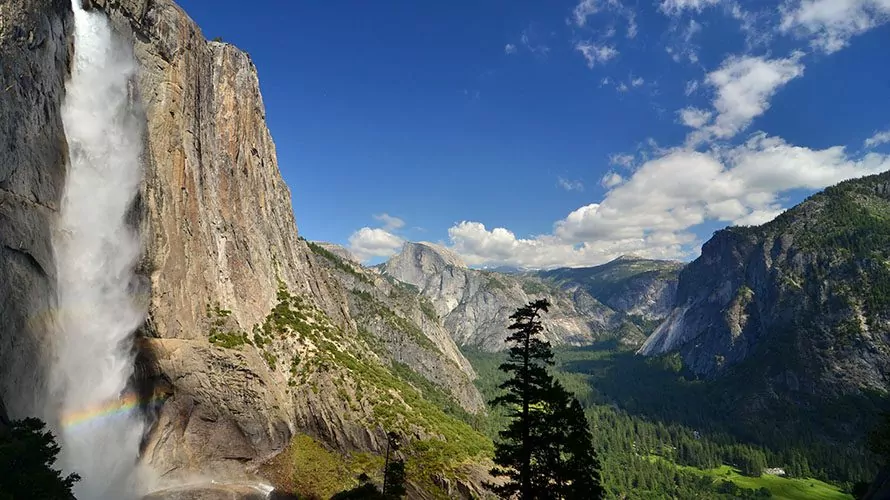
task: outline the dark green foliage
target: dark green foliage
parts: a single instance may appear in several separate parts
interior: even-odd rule
[[[230,310],[224,309],[223,310],[218,303],[212,307],[208,304],[205,309],[205,315],[209,324],[209,341],[213,344],[224,348],[233,349],[245,344],[252,344],[246,332],[235,329],[228,328],[228,325],[232,324],[233,320],[229,319],[232,313]]]
[[[444,413],[450,416],[455,417],[471,425],[476,424],[476,416],[470,414],[465,410],[459,404],[451,395],[416,372],[407,365],[401,362],[393,361],[391,368],[393,375],[410,384],[420,391],[424,399],[430,402],[435,406],[442,409]]]
[[[399,435],[394,432],[387,432],[387,446],[385,458],[383,490],[383,497],[390,499],[400,499],[407,493],[405,485],[406,481],[406,472],[404,459],[393,459],[393,455],[400,449],[401,443]]]
[[[600,499],[604,492],[599,486],[599,464],[594,453],[589,428],[580,403],[568,393],[560,383],[554,381],[547,369],[554,362],[549,343],[537,337],[543,329],[539,314],[548,310],[549,303],[546,299],[532,302],[520,308],[510,317],[514,322],[508,327],[512,332],[506,341],[510,346],[507,360],[498,368],[511,376],[498,386],[504,392],[492,401],[493,405],[505,407],[511,421],[499,434],[501,441],[496,444],[494,462],[498,465],[490,471],[494,477],[506,477],[507,481],[500,485],[486,484],[487,488],[504,498],[518,497],[524,500],[536,498],[576,498],[579,491],[585,491],[581,498]]]
[[[350,490],[340,492],[332,496],[330,500],[386,500],[386,498],[374,484],[369,482],[364,482],[364,483]]]
[[[0,500],[15,500],[29,498],[51,500],[73,500],[72,487],[80,478],[76,473],[63,477],[61,472],[52,468],[60,449],[51,432],[45,430],[45,424],[37,418],[28,418],[23,420],[12,422],[8,429],[0,426]]]
[[[406,485],[406,472],[404,460],[399,459],[390,462],[385,472],[386,482],[386,490],[383,495],[386,499],[395,499],[402,498],[407,494]]]
[[[867,460],[850,452],[852,444],[841,439],[830,445],[813,440],[817,428],[811,427],[812,414],[825,414],[825,418],[850,421],[848,415],[816,407],[811,412],[789,415],[785,406],[762,410],[765,418],[740,418],[729,397],[740,391],[722,393],[723,387],[710,387],[704,382],[685,379],[682,364],[675,355],[646,359],[617,349],[613,343],[588,347],[556,350],[552,372],[559,381],[573,392],[582,404],[593,429],[594,448],[602,461],[602,483],[610,498],[730,499],[735,497],[715,492],[712,485],[713,479],[674,464],[706,470],[725,464],[740,464],[741,460],[758,461],[753,455],[763,456],[767,467],[784,467],[788,476],[800,478],[815,477],[843,479],[843,471],[869,481],[874,473]],[[505,375],[497,369],[505,354],[464,350],[478,375],[476,385],[484,396],[491,397],[499,393],[498,387]],[[489,413],[491,426],[503,427],[507,420],[499,408],[493,407]],[[863,408],[861,401],[838,401],[837,408]]]
[[[439,317],[434,307],[427,297],[420,296],[419,301],[420,307],[422,312],[430,321],[437,322],[439,321]]]
[[[352,293],[355,298],[358,299],[364,309],[364,314],[368,314],[376,316],[384,320],[389,326],[395,330],[405,334],[420,347],[433,351],[438,350],[435,346],[417,325],[410,321],[400,316],[382,302],[376,299],[371,293],[357,289],[353,289]]]

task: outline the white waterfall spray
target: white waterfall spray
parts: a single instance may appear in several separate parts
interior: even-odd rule
[[[136,408],[136,398],[127,388],[134,369],[132,335],[144,319],[144,311],[136,297],[134,267],[140,254],[140,241],[137,233],[125,220],[138,189],[141,176],[142,134],[144,121],[131,106],[130,83],[136,69],[131,46],[116,37],[103,13],[83,11],[78,0],[73,0],[75,26],[74,65],[61,112],[69,146],[70,162],[54,244],[58,271],[58,344],[52,379],[55,397],[59,403],[61,461],[65,470],[78,472],[82,477],[75,490],[80,500],[132,498],[138,496],[137,460],[144,424]]]

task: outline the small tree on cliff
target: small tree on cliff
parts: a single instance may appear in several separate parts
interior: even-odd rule
[[[544,330],[540,320],[540,312],[547,312],[550,304],[545,298],[521,307],[511,317],[513,323],[508,327],[512,332],[506,340],[509,345],[508,360],[499,367],[512,376],[499,387],[507,392],[494,399],[491,404],[506,406],[512,420],[507,428],[499,433],[502,441],[496,444],[494,461],[498,466],[491,470],[492,476],[508,478],[504,484],[485,486],[503,498],[538,499],[597,499],[603,495],[599,482],[599,465],[593,450],[588,423],[579,402],[551,377],[547,369],[553,362],[553,355],[549,343],[537,337]]]

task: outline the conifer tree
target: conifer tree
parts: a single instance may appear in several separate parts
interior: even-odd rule
[[[14,421],[7,427],[0,421],[0,500],[11,500],[29,498],[52,500],[73,500],[72,487],[81,478],[76,474],[69,474],[63,477],[62,473],[53,467],[60,448],[51,432],[47,431],[43,422],[35,418],[27,418],[19,421]]]
[[[512,332],[505,341],[511,345],[508,351],[508,360],[500,366],[501,370],[513,375],[499,386],[507,392],[491,401],[493,405],[503,405],[509,408],[512,420],[507,428],[499,433],[502,440],[496,446],[494,462],[499,466],[491,470],[492,476],[509,478],[503,485],[489,485],[490,489],[503,498],[510,498],[517,494],[523,500],[535,499],[545,485],[542,469],[532,470],[534,451],[543,447],[548,436],[545,424],[544,403],[554,381],[545,368],[553,363],[549,344],[536,337],[543,329],[540,319],[540,312],[546,312],[551,304],[543,298],[518,309],[511,317],[513,322],[508,328]]]
[[[491,470],[491,475],[508,478],[503,484],[486,486],[503,498],[538,499],[600,499],[603,492],[599,484],[599,466],[592,445],[589,425],[579,402],[558,382],[546,370],[553,362],[553,355],[549,343],[536,337],[543,331],[539,313],[548,311],[549,301],[538,300],[520,308],[511,317],[508,358],[499,368],[512,376],[499,387],[507,392],[491,402],[509,408],[512,420],[507,429],[500,432],[501,442],[496,444],[495,462],[498,466]]]

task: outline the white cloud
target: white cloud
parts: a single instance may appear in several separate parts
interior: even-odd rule
[[[633,167],[634,161],[635,159],[634,155],[628,154],[614,154],[609,157],[610,164],[624,167],[629,169]]]
[[[636,37],[638,33],[638,25],[636,21],[636,15],[634,11],[628,9],[627,19],[628,23],[627,32],[627,38],[632,39]]]
[[[618,51],[614,47],[606,45],[597,45],[588,41],[586,42],[579,42],[575,45],[575,49],[581,53],[587,61],[587,66],[592,69],[597,63],[604,63],[612,59],[618,55]]]
[[[641,77],[636,77],[638,78],[633,78],[631,81],[631,86],[634,87],[638,87],[644,84],[645,80]]]
[[[390,215],[386,213],[379,214],[373,215],[373,218],[379,221],[384,223],[384,229],[388,231],[396,230],[404,227],[405,223],[402,219]]]
[[[681,123],[688,127],[699,129],[706,125],[710,120],[713,114],[712,112],[693,107],[687,107],[677,111]]]
[[[516,46],[511,43],[509,43],[505,45],[504,50],[505,54],[515,54],[517,50]]]
[[[558,179],[558,186],[567,191],[583,191],[584,187],[583,183],[579,180],[572,180],[566,179],[560,176]]]
[[[617,92],[623,93],[627,92],[630,88],[623,82],[621,82],[616,88]]]
[[[757,132],[744,143],[731,149],[700,152],[683,149],[671,150],[641,166],[627,179],[605,177],[602,184],[611,187],[602,201],[581,207],[555,223],[551,234],[520,238],[505,228],[488,229],[480,223],[465,221],[448,230],[453,247],[471,264],[506,264],[531,267],[594,265],[628,252],[655,258],[684,258],[696,253],[698,240],[692,229],[707,220],[738,224],[754,224],[766,222],[782,212],[781,194],[798,189],[815,190],[851,178],[890,170],[890,156],[871,153],[852,159],[842,147],[814,150],[789,144],[780,139]]]
[[[810,38],[812,46],[827,53],[832,53],[844,48],[852,37],[890,21],[890,0],[789,0],[782,8],[782,19],[780,27],[783,32],[792,32],[802,37]]]
[[[403,239],[383,229],[364,227],[352,234],[349,238],[349,249],[364,262],[374,257],[388,257],[397,253],[404,243]]]
[[[601,180],[600,185],[606,188],[610,189],[624,182],[624,178],[619,174],[613,171],[611,171],[604,176]]]
[[[638,33],[638,26],[636,20],[636,12],[632,9],[626,6],[619,0],[581,0],[574,8],[572,14],[572,20],[567,20],[567,23],[573,23],[579,27],[585,27],[589,17],[603,10],[608,10],[627,20],[627,27],[626,34],[627,38],[632,39],[636,37]],[[606,37],[613,36],[608,34]]]
[[[876,132],[873,136],[869,138],[864,141],[864,146],[867,148],[871,148],[886,143],[890,143],[890,129],[882,132]]]
[[[749,126],[753,119],[763,114],[769,107],[769,101],[778,90],[793,79],[803,75],[804,66],[800,61],[802,53],[796,52],[789,57],[777,59],[768,59],[758,56],[731,56],[724,61],[721,67],[707,75],[706,83],[715,89],[716,95],[713,105],[716,116],[711,125],[692,133],[688,139],[688,143],[694,145],[715,137],[719,139],[728,139]]]
[[[664,13],[670,15],[678,15],[683,13],[683,11],[688,10],[699,12],[705,8],[711,6],[718,4],[722,0],[661,0],[660,5],[660,10]]]
[[[692,94],[696,92],[699,87],[699,82],[696,80],[690,80],[692,81],[687,81],[684,92],[686,96],[690,96]]]
[[[596,13],[600,10],[602,1],[597,0],[582,0],[573,10],[574,23],[579,26],[585,26],[588,17]]]

